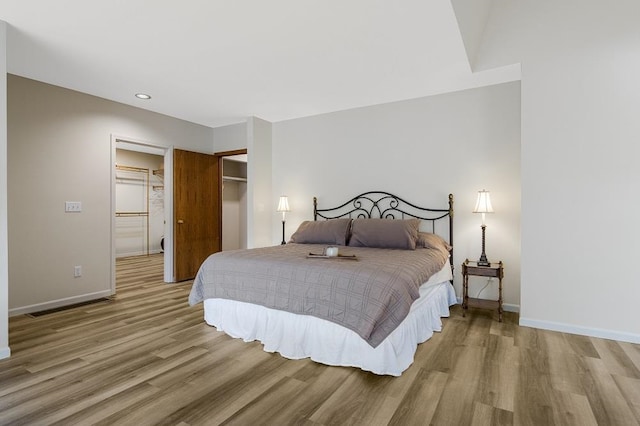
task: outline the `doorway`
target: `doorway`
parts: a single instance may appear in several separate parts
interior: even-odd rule
[[[116,211],[115,242],[116,258],[156,254],[162,253],[164,248],[163,240],[164,236],[164,156],[160,155],[117,148],[116,153],[116,180],[115,197]]]
[[[173,282],[173,246],[172,235],[173,231],[172,192],[173,185],[172,160],[172,147],[162,147],[133,138],[111,135],[112,186],[111,191],[111,233],[112,237],[111,252],[111,293],[116,294],[116,259],[125,255],[144,255],[161,256],[163,261],[153,263],[162,267],[162,277],[165,282]],[[126,196],[124,200],[117,200],[117,184],[125,191]],[[129,167],[117,168],[118,164]],[[147,159],[140,162],[140,158]]]
[[[222,243],[222,251],[248,248],[247,247],[247,154],[238,154],[234,155],[222,156]]]

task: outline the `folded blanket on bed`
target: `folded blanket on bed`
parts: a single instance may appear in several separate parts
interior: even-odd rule
[[[297,314],[314,316],[331,321],[354,331],[373,347],[378,346],[402,321],[407,315],[411,305],[419,296],[419,287],[443,267],[448,257],[440,250],[424,248],[409,250],[352,247],[340,247],[340,254],[357,255],[358,261],[338,259],[307,259],[308,253],[321,253],[324,245],[299,244],[291,243],[282,246],[220,252],[212,255],[203,263],[195,279],[188,301],[192,305],[209,298],[229,299],[256,304]]]

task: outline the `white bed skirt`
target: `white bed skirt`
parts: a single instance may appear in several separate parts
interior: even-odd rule
[[[279,352],[284,358],[295,359],[309,358],[317,362],[334,366],[346,366],[357,367],[376,374],[398,376],[412,364],[417,345],[429,339],[435,331],[441,331],[442,325],[441,317],[449,317],[449,307],[457,302],[455,293],[450,283],[447,281],[434,284],[425,283],[420,290],[420,298],[413,303],[406,319],[375,349],[354,332],[329,321],[310,316],[294,314],[247,303],[221,299],[208,299],[204,301],[205,322],[235,338],[240,338],[247,342],[257,340],[263,344],[265,352]]]

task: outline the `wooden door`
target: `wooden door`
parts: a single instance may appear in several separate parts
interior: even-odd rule
[[[176,281],[182,281],[194,278],[202,262],[211,254],[221,250],[221,221],[222,215],[221,204],[221,162],[218,156],[179,150],[175,149],[173,159],[174,169],[174,272]]]

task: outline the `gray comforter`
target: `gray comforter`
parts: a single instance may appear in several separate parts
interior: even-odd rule
[[[446,254],[438,250],[422,248],[407,250],[351,247],[340,247],[340,254],[355,254],[359,260],[327,259],[306,258],[308,253],[321,253],[325,245],[299,244],[290,243],[282,246],[220,252],[212,255],[203,263],[195,279],[188,301],[192,305],[209,298],[220,298],[252,303],[297,314],[312,315],[338,324],[354,331],[373,347],[377,346],[399,325],[409,312],[411,304],[419,297],[419,286],[428,280],[430,276],[439,271],[447,260]]]

